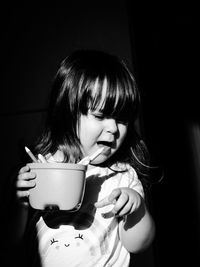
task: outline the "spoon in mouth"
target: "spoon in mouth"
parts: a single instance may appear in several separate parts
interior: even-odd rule
[[[106,147],[102,147],[100,148],[91,155],[89,156],[84,157],[81,161],[78,162],[78,164],[87,165],[101,154],[105,148]]]

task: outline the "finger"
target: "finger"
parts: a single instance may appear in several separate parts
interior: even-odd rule
[[[94,204],[96,208],[101,208],[108,205],[112,204],[112,202],[110,202],[109,197],[108,195],[107,197],[106,197],[98,202],[97,202]]]
[[[118,211],[118,216],[122,216],[127,215],[132,213],[140,206],[141,200],[139,195],[138,194],[138,198],[133,198],[131,195],[127,194],[128,196],[128,200],[126,204],[122,207],[120,211]]]
[[[102,217],[106,218],[104,219],[110,218],[115,216],[119,217],[129,214],[131,211],[132,206],[130,202],[127,200],[126,204],[119,205],[118,206],[117,208],[115,207],[110,211],[106,213],[102,213]],[[121,209],[120,207],[121,205]]]
[[[18,180],[31,180],[35,178],[36,178],[36,173],[32,172],[25,172],[18,175]]]
[[[125,207],[129,200],[129,198],[128,194],[124,193],[122,193],[119,197],[112,211],[115,215],[116,214],[118,213]]]
[[[108,211],[110,212],[104,213],[101,214],[103,218],[107,219],[111,218],[115,216],[115,212],[114,214],[113,211]]]
[[[35,181],[29,180],[31,181],[23,180],[20,180],[16,181],[16,187],[20,189],[20,188],[23,189],[27,188],[31,188],[35,187],[36,184]]]
[[[97,202],[94,204],[96,208],[101,208],[111,204],[115,204],[116,202],[117,196],[118,198],[121,193],[121,190],[119,189],[114,189],[111,194],[98,202]]]
[[[19,170],[19,174],[21,174],[25,172],[28,172],[30,169],[31,168],[27,165],[23,167]]]
[[[117,216],[121,217],[122,216],[128,215],[128,214],[132,213],[132,205],[129,201],[118,213]]]
[[[118,189],[114,189],[111,194],[110,194],[108,198],[111,203],[114,204],[116,203],[116,201],[121,194],[122,193],[120,188],[116,188]]]
[[[29,197],[30,193],[29,191],[17,191],[17,193],[16,193],[18,198],[22,198]]]

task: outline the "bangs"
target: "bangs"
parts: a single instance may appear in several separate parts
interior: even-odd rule
[[[105,76],[103,77],[97,77],[94,79],[87,80],[87,82],[82,79],[80,90],[81,94],[80,104],[80,112],[86,115],[88,112],[88,110],[101,112],[105,117],[113,117],[118,120],[126,122],[130,120],[136,116],[138,107],[139,97],[136,89],[136,85],[134,80],[126,77],[109,77]]]

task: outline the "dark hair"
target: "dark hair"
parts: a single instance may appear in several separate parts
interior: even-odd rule
[[[137,86],[133,76],[124,62],[113,55],[101,51],[89,50],[79,50],[74,52],[63,60],[53,82],[48,112],[45,129],[37,144],[36,149],[39,153],[45,154],[50,153],[55,153],[59,148],[64,154],[65,162],[77,162],[81,157],[80,142],[76,131],[79,118],[81,114],[87,114],[88,109],[94,110],[99,106],[101,99],[103,84],[106,78],[107,83],[107,87],[105,100],[101,110],[105,116],[112,116],[124,121],[128,121],[128,133],[123,143],[117,152],[113,155],[109,161],[110,166],[115,162],[121,162],[130,163],[139,173],[144,174],[145,167],[143,164],[147,164],[147,151],[145,146],[135,129],[135,121],[138,115],[140,98]],[[98,85],[98,90],[93,91],[95,83]]]

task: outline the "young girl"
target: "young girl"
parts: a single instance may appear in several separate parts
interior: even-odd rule
[[[78,162],[84,157],[90,155],[100,147],[105,147],[104,151],[89,164],[86,174],[86,186],[84,199],[81,208],[76,212],[71,213],[58,211],[50,212],[38,212],[30,221],[27,234],[32,251],[30,255],[34,256],[27,266],[36,265],[48,267],[72,266],[101,266],[109,266],[124,267],[129,266],[130,254],[140,252],[149,246],[153,240],[155,229],[153,220],[146,207],[142,181],[146,174],[146,150],[144,144],[138,136],[135,127],[135,121],[137,117],[140,99],[138,89],[133,76],[125,64],[115,56],[99,51],[81,50],[74,52],[63,61],[56,75],[53,85],[45,129],[35,148],[35,153],[39,153],[48,158],[52,154],[54,162]],[[27,165],[20,169],[17,179],[17,196],[21,204],[21,212],[24,211],[22,229],[27,225],[27,212],[32,208],[27,208],[29,189],[35,186],[35,174],[31,172]]]

